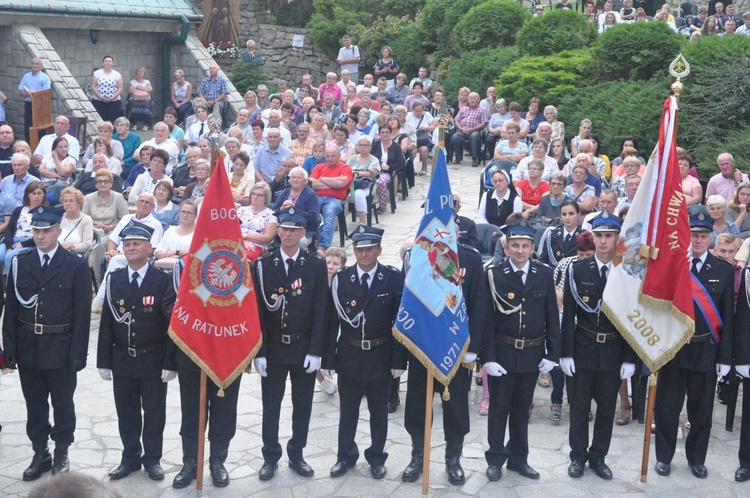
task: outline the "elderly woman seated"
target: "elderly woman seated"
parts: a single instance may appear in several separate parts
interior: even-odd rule
[[[321,211],[321,206],[319,198],[316,193],[308,184],[308,173],[303,167],[294,167],[289,172],[289,179],[290,187],[283,191],[279,196],[274,204],[273,208],[275,212],[294,207],[307,213],[306,236],[301,242],[306,247],[312,240],[320,224],[320,220],[319,215]]]
[[[155,260],[155,267],[163,269],[172,269],[178,260],[189,252],[195,227],[195,223],[197,218],[197,207],[195,202],[191,199],[185,199],[180,203],[179,210],[179,224],[171,226],[167,229],[154,251]]]
[[[93,222],[90,216],[81,212],[85,199],[81,191],[73,187],[66,187],[61,193],[61,202],[64,210],[64,214],[60,224],[61,232],[58,239],[59,244],[68,251],[82,256],[93,246]]]
[[[740,237],[740,230],[736,224],[731,221],[726,221],[727,204],[726,199],[720,195],[710,195],[706,201],[706,207],[710,216],[713,221],[712,237],[710,247],[712,248],[715,244],[717,236],[723,233],[730,233],[736,237]]]
[[[254,173],[247,173],[247,167],[251,164],[248,154],[244,151],[240,151],[231,163],[232,169],[229,178],[231,188],[234,201],[236,205],[246,206],[250,204],[250,189],[255,182]]]
[[[171,201],[174,195],[174,189],[171,183],[162,179],[156,185],[154,192],[154,196],[156,200],[152,213],[152,216],[161,222],[164,232],[171,226],[177,225],[179,221],[179,207]]]
[[[95,153],[101,153],[106,155],[107,159],[107,168],[116,175],[121,175],[122,171],[122,164],[121,160],[114,156],[112,141],[106,138],[98,137],[94,140],[92,146]],[[91,171],[93,168],[93,164],[91,159],[85,160],[85,166],[84,171]],[[115,141],[114,143],[120,143]]]
[[[108,170],[107,165],[107,156],[102,153],[97,153],[91,158],[92,167],[92,171],[86,171],[80,174],[74,186],[85,195],[87,195],[97,190],[95,180],[95,175],[98,170]],[[114,191],[120,193],[123,191],[123,179],[119,176],[113,176],[114,182],[110,188]]]
[[[122,161],[126,156],[126,152],[123,145],[124,141],[128,141],[130,135],[134,136],[129,141],[137,140],[139,146],[140,144],[140,137],[135,134],[125,133],[125,136],[118,139],[113,136],[115,128],[111,122],[107,121],[102,121],[97,124],[98,138],[102,138],[111,142],[112,152],[110,156]],[[97,143],[95,139],[88,147],[82,159],[83,164],[87,164],[96,152],[95,147]],[[132,161],[132,154],[137,147],[130,149],[130,158]],[[117,123],[122,119],[125,120],[125,118],[118,118]],[[118,136],[120,131],[118,128]],[[128,130],[122,130],[127,132]]]
[[[276,234],[277,221],[273,211],[265,205],[271,201],[271,190],[267,183],[260,182],[250,187],[250,205],[237,208],[237,216],[240,222],[241,230],[246,252],[249,260],[253,261],[266,252],[266,247],[273,239]]]

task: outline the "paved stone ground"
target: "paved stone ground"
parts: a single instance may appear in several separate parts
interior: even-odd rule
[[[572,496],[642,496],[709,497],[750,496],[750,483],[738,484],[733,481],[739,442],[739,412],[732,433],[724,431],[725,407],[717,403],[707,465],[710,476],[704,480],[694,479],[685,463],[682,429],[671,477],[660,477],[650,470],[647,484],[639,482],[643,426],[633,422],[627,426],[615,428],[608,462],[615,476],[612,482],[602,481],[587,469],[585,476],[576,480],[568,477],[568,409],[565,405],[562,422],[556,423],[548,419],[550,390],[537,387],[529,432],[531,449],[528,462],[541,473],[541,481],[531,481],[507,471],[499,482],[489,483],[485,476],[486,418],[478,415],[482,389],[474,386],[470,395],[471,432],[467,437],[462,461],[468,480],[462,487],[449,485],[443,466],[444,447],[441,410],[435,410],[430,487],[431,496],[529,497]],[[232,481],[228,488],[214,489],[206,468],[204,496],[240,497],[273,495],[277,498],[329,496],[380,496],[415,497],[421,494],[421,483],[402,483],[400,475],[410,459],[410,439],[403,426],[403,402],[395,414],[390,416],[387,466],[388,474],[383,481],[372,480],[364,460],[343,478],[333,479],[327,474],[335,462],[338,418],[338,395],[329,396],[316,389],[310,435],[305,458],[316,471],[314,478],[304,479],[287,468],[285,456],[275,477],[271,482],[262,482],[256,477],[261,464],[261,398],[259,377],[254,373],[243,376],[238,411],[238,432],[231,445],[227,465]],[[94,368],[98,319],[93,321],[89,352],[90,364],[80,373],[76,399],[78,422],[76,441],[70,450],[71,468],[106,480],[107,473],[119,464],[121,450],[111,384],[101,380]],[[25,408],[17,375],[3,376],[0,394],[0,497],[24,497],[34,485],[19,478],[33,455],[25,432]],[[162,483],[151,482],[143,472],[133,474],[125,480],[111,483],[125,496],[136,498],[193,496],[193,489],[174,491],[170,486],[181,465],[179,389],[176,379],[169,387],[163,466],[167,476]],[[401,243],[413,237],[420,220],[420,206],[427,192],[427,180],[421,176],[407,201],[398,201],[397,213],[382,215],[380,224],[386,231],[382,262],[399,266],[398,250]],[[463,214],[473,218],[476,213],[478,189],[478,170],[465,165],[449,167],[453,188],[462,194]],[[291,435],[291,403],[287,392],[280,423],[281,444]],[[368,414],[363,404],[357,439],[362,453],[369,443]],[[652,445],[651,466],[655,462]]]

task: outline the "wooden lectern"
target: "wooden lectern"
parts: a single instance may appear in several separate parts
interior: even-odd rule
[[[40,136],[44,136],[48,130],[53,129],[52,106],[52,98],[51,89],[36,91],[30,94],[32,108],[32,125],[29,129],[30,146],[32,153],[36,148],[39,142]]]

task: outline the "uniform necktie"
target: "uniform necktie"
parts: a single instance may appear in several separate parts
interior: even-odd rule
[[[700,258],[693,258],[692,260],[692,264],[691,271],[693,274],[697,276],[699,272],[698,265],[701,261]]]
[[[522,270],[517,270],[515,273],[522,286],[525,285],[524,282],[523,278],[524,276],[524,271]]]
[[[370,275],[367,273],[363,273],[363,274],[361,278],[361,285],[366,295],[369,290],[369,287],[368,282]]]
[[[288,277],[291,273],[292,269],[294,265],[294,259],[292,258],[287,258],[286,262],[287,264],[287,275]]]
[[[47,269],[49,265],[50,258],[48,254],[44,254],[43,256],[42,269],[43,274]]]
[[[569,246],[572,238],[572,236],[571,234],[567,234],[565,237],[564,242],[564,246],[567,247]]]
[[[201,123],[201,125],[199,133],[199,138],[202,137],[203,133],[204,133],[204,129],[205,123]]]
[[[131,278],[130,287],[131,285],[131,290],[135,293],[137,293],[139,289],[138,278],[139,278],[139,274],[138,272],[134,272]]]
[[[607,283],[607,278],[608,268],[606,265],[602,266],[600,272],[601,276],[601,280],[603,287],[605,287]]]

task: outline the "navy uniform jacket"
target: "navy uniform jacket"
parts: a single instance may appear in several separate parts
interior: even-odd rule
[[[481,255],[474,247],[458,243],[457,247],[460,267],[462,275],[462,282],[461,286],[468,317],[470,343],[467,352],[480,354],[483,333],[489,309],[489,298],[486,287],[483,283],[483,267]],[[408,357],[406,348],[399,344],[394,348],[394,369],[406,369]],[[410,253],[407,253],[406,264]]]
[[[171,347],[168,329],[174,303],[176,298],[171,276],[150,265],[136,295],[131,290],[127,266],[109,274],[110,289],[104,302],[99,331],[97,359],[97,368],[112,369],[114,376],[146,378],[160,376],[162,369],[176,371],[176,365],[173,355],[167,355],[167,348]],[[120,316],[129,311],[131,315],[130,342],[128,342],[128,326],[115,320],[110,304]],[[133,348],[130,352],[136,352],[136,357],[129,354],[128,347]]]
[[[323,356],[328,342],[327,335],[331,329],[329,323],[332,305],[331,295],[328,285],[327,270],[325,262],[319,255],[301,250],[290,275],[286,276],[286,256],[278,249],[258,259],[255,264],[255,289],[258,300],[258,307],[263,340],[263,344],[256,357],[266,357],[269,363],[274,362],[286,365],[302,365],[306,355]],[[302,338],[287,344],[282,343],[282,334],[289,335],[302,334]],[[274,311],[268,308],[277,304],[280,306]]]
[[[561,226],[553,229],[549,235],[549,247],[546,241],[540,248],[540,255],[539,259],[546,264],[551,264],[551,260],[549,250],[551,248],[554,259],[558,264],[564,257],[576,256],[577,252],[575,242],[577,237],[582,233],[582,229],[576,228],[569,243],[565,244],[565,228]]]
[[[733,346],[735,358],[734,364],[739,365],[746,365],[750,364],[750,297],[748,297],[748,291],[750,291],[750,286],[745,285],[746,280],[749,276],[748,266],[741,271],[740,285],[737,297],[736,311],[734,319],[734,323],[740,324],[733,332]]]
[[[734,294],[734,266],[723,258],[719,258],[709,253],[698,274],[698,279],[708,291],[718,310],[724,324],[720,336],[720,345],[712,339],[701,342],[691,342],[685,345],[681,349],[671,361],[676,362],[677,366],[690,370],[707,372],[715,370],[716,363],[732,365],[733,352]],[[698,307],[694,305],[695,315],[695,337],[711,333]],[[738,309],[742,299],[744,295],[738,294]]]
[[[472,220],[463,216],[458,215],[454,215],[454,219],[459,243],[468,245],[476,249],[479,243],[478,239],[478,235],[475,222]]]
[[[555,363],[559,360],[560,340],[559,315],[553,277],[553,269],[531,259],[525,285],[516,276],[509,260],[487,269],[486,285],[492,300],[497,299],[501,307],[509,311],[520,306],[516,312],[507,315],[494,308],[494,322],[483,337],[482,362],[497,362],[510,373],[527,373],[536,371],[543,357]],[[499,335],[507,336],[513,339],[528,339],[546,338],[541,344],[521,349],[501,341]],[[490,283],[490,275],[494,284]]]
[[[571,279],[569,274],[565,281],[562,326],[562,343],[560,357],[574,357],[576,368],[591,371],[611,372],[620,370],[621,362],[636,363],[637,356],[603,312],[589,313],[577,304],[571,290]],[[594,255],[571,264],[574,271],[574,278],[578,293],[584,303],[593,309],[601,299],[604,290],[601,282],[599,270]],[[583,330],[593,331],[595,333],[614,333],[617,337],[601,343]]]
[[[332,287],[335,293],[333,297],[341,306],[335,310],[329,334],[329,345],[326,349],[325,366],[331,368],[335,362],[335,370],[339,375],[355,381],[366,381],[390,378],[393,346],[392,327],[400,306],[404,283],[402,275],[397,269],[378,263],[367,294],[363,289],[359,279],[356,265],[338,271],[333,278]],[[365,350],[350,343],[346,337],[359,341],[388,338],[388,342]],[[349,323],[363,310],[365,319],[363,328],[361,320],[355,328]],[[340,327],[341,335],[336,343],[337,331]]]
[[[71,360],[81,361],[85,365],[87,355],[91,312],[91,281],[86,261],[71,254],[59,245],[44,275],[36,248],[17,255],[17,280],[13,273],[12,267],[7,269],[8,275],[7,298],[3,323],[3,337],[6,357],[13,356],[19,366],[38,369],[51,369],[68,368]],[[38,334],[22,328],[20,320],[32,324],[71,325],[71,332]],[[26,308],[20,303],[16,291],[24,301],[38,295],[36,318],[34,307]]]

